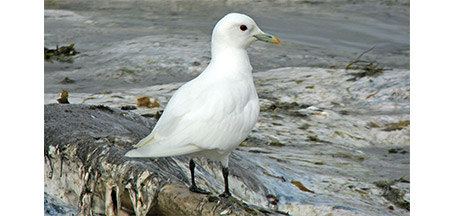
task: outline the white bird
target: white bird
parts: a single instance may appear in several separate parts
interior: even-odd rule
[[[277,44],[281,43],[275,36],[265,33],[258,27],[253,19],[246,15],[237,13],[230,13],[223,17],[215,26],[212,33],[211,49],[212,57],[208,66],[200,75],[182,86],[177,90],[168,103],[163,113],[151,133],[137,144],[137,148],[126,153],[126,157],[163,157],[183,155],[194,157],[201,157],[221,162],[223,175],[225,183],[225,192],[219,196],[230,197],[228,178],[229,173],[228,168],[229,155],[247,136],[257,122],[259,111],[259,103],[252,75],[252,69],[246,49],[251,43],[258,40]],[[194,175],[195,162],[190,158],[191,184],[190,191],[201,193],[209,193],[195,186]]]

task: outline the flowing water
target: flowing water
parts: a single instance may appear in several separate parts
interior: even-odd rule
[[[197,1],[191,3],[160,1],[123,1],[81,1],[45,1],[45,47],[52,48],[73,43],[80,54],[75,57],[73,63],[45,62],[45,92],[59,92],[63,88],[73,92],[103,92],[109,90],[124,89],[176,82],[187,81],[199,74],[210,61],[210,41],[211,31],[216,22],[229,11],[243,12],[254,18],[263,31],[276,35],[282,42],[281,46],[267,45],[256,43],[249,50],[251,61],[255,72],[284,67],[343,67],[365,50],[375,47],[371,52],[364,56],[364,60],[376,61],[388,67],[409,69],[409,7],[404,5],[388,5],[384,3],[375,3],[351,4],[344,2],[328,1],[324,4],[299,3],[290,0],[280,4],[263,2],[253,3],[226,3],[222,1],[201,2]],[[59,83],[66,77],[76,81],[74,85],[63,85]]]

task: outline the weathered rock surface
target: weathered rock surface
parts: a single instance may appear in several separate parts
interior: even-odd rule
[[[151,214],[156,215],[274,215],[279,213],[248,205],[234,198],[225,199],[212,195],[207,196],[190,192],[187,188],[188,178],[186,166],[187,159],[183,157],[148,159],[131,159],[123,156],[125,152],[131,149],[134,144],[149,133],[155,122],[147,119],[136,114],[100,105],[65,105],[51,104],[45,106],[45,192],[60,199],[65,202],[78,207],[81,215],[101,214],[112,215],[126,215],[130,214],[143,215]]]

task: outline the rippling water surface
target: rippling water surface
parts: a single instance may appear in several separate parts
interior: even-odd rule
[[[409,6],[398,3],[388,5],[388,2],[347,3],[343,1],[326,1],[322,4],[288,1],[282,3],[262,2],[248,3],[241,1],[235,2],[213,1],[207,2],[195,1],[190,4],[182,1],[76,1],[47,1],[45,3],[45,46],[49,48],[74,43],[79,55],[75,57],[73,63],[45,63],[45,92],[58,92],[63,88],[80,92],[93,92],[183,81],[187,81],[201,72],[210,60],[210,37],[212,28],[219,19],[227,13],[232,11],[245,13],[253,17],[262,29],[279,37],[282,42],[281,46],[254,44],[249,50],[251,61],[255,72],[282,67],[300,66],[319,67],[343,67],[365,50],[375,47],[371,52],[364,56],[365,60],[376,61],[388,67],[409,69]],[[64,85],[60,83],[66,76],[78,82],[73,85]]]

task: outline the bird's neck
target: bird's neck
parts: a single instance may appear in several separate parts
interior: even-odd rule
[[[236,73],[247,75],[251,75],[252,69],[246,49],[242,48],[231,47],[216,45],[212,44],[212,58],[210,64],[211,67],[216,67],[216,70],[211,71],[217,71],[220,73],[228,73],[232,75]]]

